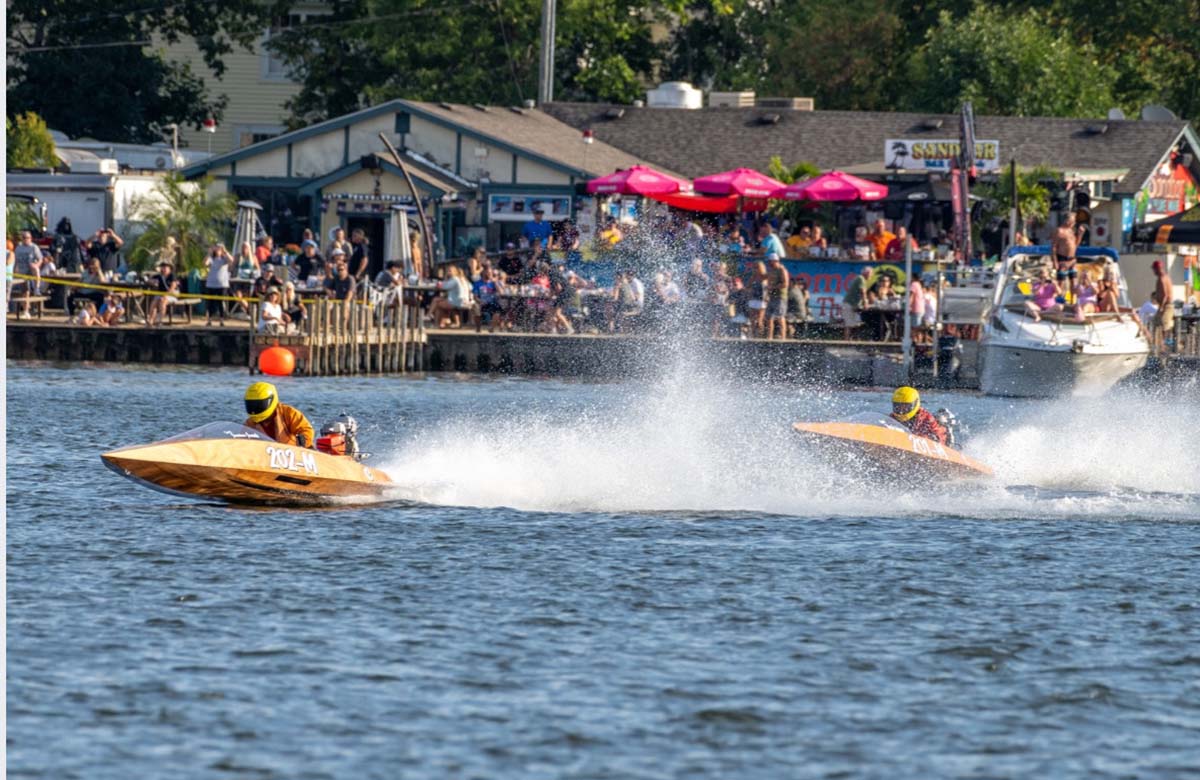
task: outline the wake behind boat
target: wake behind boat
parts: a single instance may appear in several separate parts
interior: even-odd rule
[[[952,447],[913,433],[903,425],[883,414],[867,412],[839,422],[794,423],[793,429],[822,450],[851,459],[856,465],[879,473],[933,481],[988,477],[994,474],[990,467],[961,453]]]
[[[255,430],[234,422],[214,422],[155,443],[118,449],[101,455],[103,462],[115,472],[151,488],[172,494],[242,504],[277,505],[318,505],[379,497],[391,483],[386,473],[362,464],[350,455],[334,454],[280,443]]]

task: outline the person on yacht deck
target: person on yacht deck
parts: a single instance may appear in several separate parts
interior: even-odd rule
[[[1051,277],[1051,273],[1049,269],[1044,268],[1040,271],[1038,280],[1033,283],[1032,299],[1025,302],[1026,308],[1036,323],[1041,320],[1041,312],[1061,308],[1056,299],[1061,295],[1060,289]]]

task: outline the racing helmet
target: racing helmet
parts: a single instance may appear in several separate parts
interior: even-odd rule
[[[248,387],[244,398],[246,411],[252,421],[259,424],[272,416],[278,407],[278,394],[274,385],[266,382],[255,382]]]
[[[892,416],[898,420],[905,421],[912,419],[920,409],[920,399],[918,391],[910,386],[903,386],[896,389],[892,397]]]

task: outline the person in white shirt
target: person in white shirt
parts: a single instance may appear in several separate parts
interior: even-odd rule
[[[269,291],[261,304],[260,311],[259,331],[267,333],[285,333],[289,319],[282,309],[279,290],[273,288]]]

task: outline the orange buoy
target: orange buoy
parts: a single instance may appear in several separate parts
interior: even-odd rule
[[[262,373],[275,376],[288,376],[292,374],[295,368],[295,358],[292,352],[286,348],[279,346],[273,346],[261,352],[259,358],[259,368]]]

